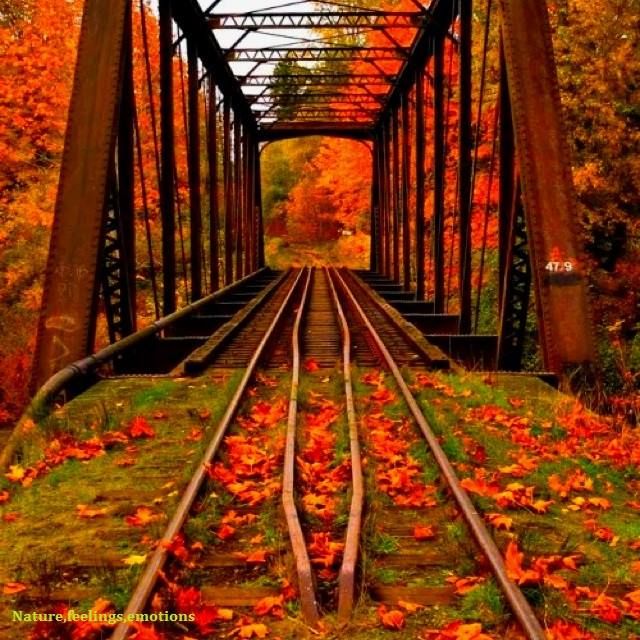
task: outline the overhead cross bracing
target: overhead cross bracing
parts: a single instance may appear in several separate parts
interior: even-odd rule
[[[238,12],[235,3],[219,0],[205,11],[208,24],[220,45],[223,56],[246,97],[263,139],[277,137],[278,132],[295,132],[303,123],[305,132],[342,133],[348,130],[365,138],[380,119],[402,77],[426,27],[434,21],[429,6],[440,4],[429,0],[412,0],[412,10],[399,10],[383,0],[368,2],[366,7],[356,2],[312,2],[305,0],[281,2],[267,0],[252,2],[248,11]]]

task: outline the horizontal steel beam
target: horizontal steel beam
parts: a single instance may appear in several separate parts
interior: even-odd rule
[[[268,87],[280,84],[279,80],[285,80],[288,85],[293,86],[322,85],[351,87],[361,84],[371,86],[386,86],[392,83],[396,80],[396,76],[392,75],[374,74],[327,74],[317,73],[314,69],[313,73],[306,75],[298,73],[271,75],[255,75],[239,76],[238,81],[245,86],[264,86]]]
[[[260,142],[266,142],[311,136],[322,136],[337,137],[361,140],[366,141],[372,139],[372,129],[368,124],[359,125],[352,123],[340,123],[318,120],[301,123],[294,123],[286,122],[274,124],[260,129],[258,134]]]
[[[272,13],[235,13],[213,14],[209,15],[209,26],[213,29],[231,29],[256,31],[260,29],[338,28],[350,28],[365,27],[373,29],[402,28],[420,28],[424,23],[424,15],[416,12],[353,11],[335,12],[327,11],[323,12],[294,12]]]
[[[252,96],[247,97],[250,104],[268,103],[266,104],[276,103],[280,100],[284,99],[287,103],[294,102],[304,102],[312,104],[336,101],[341,102],[348,102],[362,104],[379,104],[384,100],[383,96],[374,96],[369,94],[345,93],[331,92],[333,93],[314,93],[294,94],[290,93],[284,94],[268,94]]]
[[[376,113],[372,113],[370,117],[364,111],[351,109],[347,110],[314,109],[316,110],[296,111],[295,116],[287,116],[287,120],[291,122],[298,122],[302,120],[306,120],[329,119],[333,121],[339,121],[346,122],[350,119],[360,123],[364,117],[369,122]],[[272,117],[279,120],[276,112],[269,115],[265,114],[262,119],[266,119]],[[257,111],[256,115],[260,120],[260,113]]]
[[[354,61],[365,60],[375,62],[394,60],[399,61],[406,59],[408,52],[408,48],[396,47],[324,47],[301,48],[297,47],[268,49],[264,48],[241,48],[233,50],[225,50],[225,60],[239,62],[267,62],[284,60],[292,62],[309,61]]]

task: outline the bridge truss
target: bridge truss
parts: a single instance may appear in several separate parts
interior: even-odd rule
[[[459,334],[472,338],[478,330],[478,302],[485,274],[486,229],[496,222],[498,239],[497,366],[512,370],[520,368],[532,290],[544,367],[553,371],[594,360],[587,290],[574,219],[574,200],[545,0],[406,0],[389,9],[391,3],[296,2],[241,13],[224,11],[224,0],[203,8],[196,0],[158,0],[157,14],[137,0],[113,0],[107,13],[99,0],[86,0],[37,343],[33,380],[36,387],[61,367],[92,352],[99,312],[104,314],[112,343],[136,331],[137,290],[151,287],[158,318],[250,273],[265,263],[259,156],[264,143],[298,136],[323,135],[359,139],[370,147],[372,162],[371,219],[371,270],[387,276],[430,307],[432,315],[454,317]],[[477,194],[481,170],[486,171],[487,189],[499,193],[495,208]],[[491,56],[496,63],[496,96],[487,91]],[[485,226],[485,245],[475,246],[473,227]],[[150,229],[161,227],[160,247],[154,246]],[[141,135],[142,122],[150,123],[151,139]],[[485,41],[479,49],[472,46],[473,36]],[[138,228],[146,229],[146,237],[135,237]],[[472,275],[479,260],[480,281]],[[149,262],[142,270],[143,246]]]

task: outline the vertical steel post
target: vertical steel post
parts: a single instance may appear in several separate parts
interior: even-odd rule
[[[200,157],[200,131],[198,51],[193,38],[187,38],[188,78],[188,155],[189,196],[190,210],[190,266],[191,270],[192,302],[202,297],[202,248],[201,176]]]
[[[403,289],[409,292],[411,284],[410,228],[409,211],[410,157],[411,159],[411,144],[409,110],[409,96],[407,92],[402,95],[402,129],[403,133],[402,162],[402,226],[403,280]]]
[[[261,171],[261,150],[256,142],[255,157],[256,166],[255,170],[256,178],[256,193],[257,223],[257,260],[256,267],[260,268],[265,265],[264,234],[262,208],[262,194]]]
[[[382,128],[377,139],[378,152],[377,156],[378,176],[378,212],[377,219],[378,223],[377,227],[378,231],[378,244],[377,261],[378,267],[377,271],[380,275],[384,273],[384,257],[385,253],[384,249],[385,239],[384,211],[386,198],[385,191],[384,166],[384,138]]]
[[[384,258],[385,254],[385,222],[384,224],[386,194],[385,189],[384,164],[384,144],[383,125],[379,134],[378,157],[378,174],[379,178],[378,187],[379,195],[378,200],[379,204],[378,215],[378,243],[379,247],[378,252],[378,273],[382,275],[385,270]]]
[[[250,157],[251,151],[251,141],[249,131],[245,129],[245,133],[243,143],[243,206],[244,228],[244,267],[243,271],[244,275],[248,275],[251,271],[252,243],[253,228],[252,221],[253,216],[251,206],[251,161]]]
[[[526,234],[531,267],[531,276],[535,287],[539,337],[545,365],[548,369],[559,373],[574,366],[593,362],[595,355],[594,337],[588,292],[588,280],[585,272],[577,225],[575,195],[572,180],[570,155],[561,115],[562,111],[547,6],[545,0],[498,0],[510,94],[518,171],[522,194],[526,232],[522,237],[522,245]]]
[[[499,284],[498,309],[501,309],[504,295],[504,284],[509,247],[508,246],[510,234],[511,212],[513,205],[514,195],[515,157],[513,125],[507,75],[501,37],[500,52],[500,84],[499,89],[500,115],[499,156],[500,161],[499,180],[499,209],[498,213],[499,231]]]
[[[471,282],[472,272],[471,219],[472,200],[471,185],[472,161],[472,136],[471,113],[472,106],[471,83],[472,8],[472,0],[460,0],[459,86],[459,143],[458,190],[459,230],[459,259],[460,333],[467,334],[471,332]]]
[[[424,209],[425,201],[425,129],[424,96],[424,73],[422,69],[416,71],[416,129],[415,133],[416,155],[416,277],[417,281],[416,290],[416,296],[418,300],[425,300],[425,213]]]
[[[393,172],[393,253],[392,257],[393,267],[393,278],[395,282],[400,283],[400,178],[399,174],[400,170],[399,139],[399,106],[393,109],[392,118],[392,150]]]
[[[208,155],[209,183],[209,234],[210,256],[210,272],[211,292],[217,291],[219,287],[219,213],[218,186],[218,146],[216,91],[216,87],[213,77],[209,74],[209,109],[208,118],[209,124],[208,128],[209,132],[207,143]]]
[[[243,129],[241,121],[237,113],[235,113],[234,122],[234,213],[235,235],[235,275],[236,281],[242,277],[242,270],[243,264],[242,260],[243,250],[243,226],[242,185],[243,181],[242,174],[243,163],[242,156],[242,141]]]
[[[391,277],[392,261],[392,228],[391,230],[393,196],[392,195],[392,179],[391,172],[392,168],[391,147],[391,122],[389,118],[385,123],[384,128],[384,170],[385,192],[385,208],[384,225],[385,229],[384,262],[385,266],[384,273],[385,277]]]
[[[124,281],[121,290],[123,296],[120,301],[121,309],[121,337],[131,334],[136,330],[136,264],[134,182],[134,96],[132,48],[132,7],[128,5],[125,20],[123,39],[123,65],[122,92],[120,104],[118,138],[118,184],[120,229],[122,233],[123,263],[123,271],[121,275]]]
[[[432,222],[434,277],[434,313],[444,313],[444,285],[445,281],[444,268],[444,184],[445,176],[444,139],[444,120],[445,116],[444,93],[444,37],[436,35],[433,40],[434,48],[434,141],[433,145],[434,157],[434,208]]]
[[[378,254],[379,236],[378,222],[379,210],[379,165],[378,161],[379,149],[379,141],[375,136],[372,145],[372,171],[371,194],[370,229],[370,272],[378,272],[379,268]]]
[[[69,110],[69,119],[61,162],[61,167],[35,348],[30,389],[34,391],[62,367],[91,353],[94,341],[98,286],[100,279],[98,272],[98,256],[105,243],[105,221],[112,184],[115,134],[118,126],[119,101],[122,88],[123,54],[123,38],[126,27],[128,0],[114,0],[109,3],[109,12],[104,12],[104,3],[94,0],[85,2],[79,39],[79,50],[84,53],[77,58]]]
[[[225,265],[225,285],[229,285],[233,280],[233,275],[232,271],[233,263],[233,200],[231,166],[231,122],[230,118],[231,110],[229,100],[225,96],[223,110],[223,169],[225,225],[224,243],[225,251],[224,261]]]
[[[173,44],[171,0],[159,0],[160,73],[161,150],[160,204],[162,227],[163,291],[163,314],[168,315],[176,309],[176,268],[175,245],[175,188],[174,184],[175,174],[174,149],[175,136],[174,129],[173,68]]]

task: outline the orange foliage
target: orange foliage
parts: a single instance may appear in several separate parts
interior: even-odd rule
[[[357,229],[368,231],[369,220],[371,165],[371,153],[368,145],[355,141],[330,138],[323,140],[316,155],[305,165],[302,177],[293,188],[285,205],[288,236],[295,241],[323,241],[336,239],[342,229],[353,231]]]

